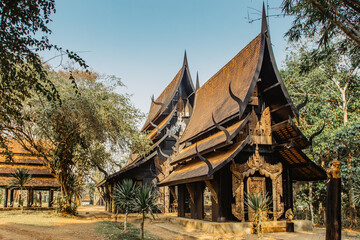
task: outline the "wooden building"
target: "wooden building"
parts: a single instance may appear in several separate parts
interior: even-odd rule
[[[253,214],[250,209],[246,209],[245,198],[246,193],[268,193],[272,199],[270,219],[276,220],[283,217],[286,210],[293,208],[293,192],[292,185],[293,181],[313,181],[326,179],[326,174],[323,169],[310,160],[302,150],[311,144],[295,124],[293,119],[297,119],[299,115],[298,108],[293,105],[286,88],[279,74],[274,58],[265,13],[263,9],[261,32],[243,49],[200,88],[196,92],[195,96],[194,109],[186,129],[179,141],[179,149],[170,157],[171,173],[157,186],[169,186],[176,194],[178,201],[178,216],[196,219],[204,219],[204,192],[211,195],[210,217],[211,221],[242,221],[253,220]]]
[[[97,186],[104,198],[106,203],[106,209],[113,212],[112,194],[117,183],[124,179],[132,179],[138,183],[156,184],[163,179],[169,174],[170,168],[169,155],[173,154],[174,149],[178,148],[176,144],[184,131],[192,112],[194,103],[194,88],[190,74],[187,59],[185,51],[183,64],[181,68],[173,79],[156,100],[152,99],[152,101],[148,117],[141,131],[146,132],[148,137],[152,140],[152,145],[146,157],[132,154],[128,164],[119,171],[107,177],[101,182]],[[171,205],[174,201],[174,193],[171,195],[168,187],[163,187],[159,189],[160,195],[160,202],[163,207],[161,211],[166,212],[171,211]]]
[[[54,191],[58,191],[60,187],[54,175],[51,174],[48,169],[40,159],[23,149],[20,144],[14,141],[11,141],[8,146],[9,150],[13,153],[13,162],[7,162],[3,151],[0,157],[0,187],[4,189],[3,204],[3,208],[9,207],[13,207],[15,199],[15,193],[20,189],[10,189],[9,185],[12,181],[14,179],[12,175],[17,169],[22,168],[27,169],[31,175],[32,179],[25,189],[26,193],[27,199],[24,198],[24,206],[33,206],[34,202],[34,191],[48,191],[48,206],[51,208],[54,194]],[[39,198],[42,198],[41,192],[39,192]]]

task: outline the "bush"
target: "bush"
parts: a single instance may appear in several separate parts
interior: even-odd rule
[[[77,215],[77,205],[74,203],[69,204],[69,202],[67,198],[62,196],[59,196],[56,200],[56,211],[59,213],[64,213],[72,215]]]

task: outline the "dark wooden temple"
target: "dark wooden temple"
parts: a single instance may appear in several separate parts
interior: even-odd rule
[[[52,207],[54,192],[59,190],[60,186],[57,181],[54,175],[51,174],[48,169],[44,164],[38,157],[33,155],[22,148],[21,145],[14,141],[10,141],[8,146],[13,155],[12,157],[13,161],[11,162],[6,161],[6,158],[4,152],[1,153],[0,158],[0,187],[4,189],[3,204],[3,208],[9,207],[13,207],[15,199],[15,194],[18,189],[13,189],[9,187],[10,184],[14,178],[11,174],[15,173],[16,169],[22,168],[27,169],[31,175],[32,179],[29,184],[26,185],[25,191],[27,191],[27,199],[24,199],[26,203],[24,206],[31,207],[34,203],[34,191],[49,191],[48,203],[48,207]],[[39,196],[41,199],[41,192]]]
[[[208,210],[211,214],[208,219],[214,221],[253,221],[253,214],[250,209],[246,209],[246,193],[256,193],[269,194],[272,200],[270,218],[277,220],[284,216],[285,211],[293,208],[293,195],[292,182],[297,181],[313,181],[326,179],[326,174],[323,169],[310,160],[302,150],[310,146],[310,142],[301,132],[292,119],[298,119],[298,108],[294,106],[278,71],[273,54],[265,13],[263,9],[261,33],[257,36],[243,49],[200,88],[196,91],[194,109],[186,129],[179,141],[178,148],[170,158],[171,172],[158,186],[169,186],[171,191],[175,193],[178,203],[178,216],[196,219],[205,219],[205,197],[210,195],[211,203]]]
[[[152,139],[152,145],[147,155],[143,156],[132,154],[128,164],[119,171],[113,174],[108,176],[101,182],[97,186],[104,198],[106,203],[106,209],[109,211],[114,211],[113,207],[112,194],[117,183],[124,179],[131,179],[138,183],[143,183],[152,184],[156,186],[158,182],[164,179],[170,172],[170,166],[169,157],[177,147],[178,140],[182,135],[190,118],[193,108],[195,96],[195,91],[190,74],[186,54],[185,52],[183,64],[181,68],[174,78],[155,101],[153,97],[148,117],[141,131],[146,132],[149,139]],[[170,193],[168,186],[159,188],[160,196],[160,202],[162,206],[162,211],[167,212],[171,209],[174,202],[175,193]]]

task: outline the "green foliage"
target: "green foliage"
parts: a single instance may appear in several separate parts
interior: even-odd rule
[[[299,43],[287,57],[285,70],[281,70],[282,77],[293,100],[297,103],[302,102],[307,92],[309,96],[309,102],[300,112],[298,126],[307,137],[316,132],[325,121],[325,130],[313,140],[310,150],[305,150],[308,156],[319,165],[327,167],[332,160],[337,157],[341,163],[341,174],[343,181],[343,207],[344,225],[349,225],[357,219],[354,204],[356,191],[359,187],[360,178],[359,159],[359,136],[360,82],[358,60],[354,59],[351,53],[342,51],[340,42],[330,42],[327,48],[311,49],[307,43]],[[324,182],[314,184],[301,184],[297,189],[295,204],[305,210],[313,206],[315,223],[323,224],[324,219],[323,214],[326,197],[326,186]]]
[[[32,177],[30,173],[29,175],[29,170],[22,168],[20,168],[10,175],[14,178],[11,182],[9,186],[9,187],[13,189],[16,188],[23,188],[28,184],[29,184],[32,179]]]
[[[267,192],[264,196],[262,193],[256,194],[252,192],[248,194],[245,193],[245,204],[247,207],[249,211],[250,209],[255,212],[254,213],[254,228],[256,232],[256,233],[260,234],[263,232],[263,228],[262,223],[267,220],[267,216],[269,213],[271,201],[271,199]]]
[[[123,230],[121,226],[112,222],[106,221],[102,221],[104,222],[99,222],[95,229],[96,231],[107,239],[112,240],[122,240],[120,239],[129,240],[136,240],[140,239],[139,236],[140,229],[135,227],[134,225],[129,224],[129,227],[127,231]],[[157,238],[145,232],[145,236],[144,239],[151,240],[155,240],[159,238]]]
[[[356,0],[347,0],[349,1],[338,0],[283,0],[282,8],[284,13],[296,16],[291,28],[286,34],[291,41],[298,41],[303,36],[307,37],[311,36],[312,37],[320,34],[320,38],[319,43],[322,45],[326,45],[337,35],[347,36],[351,40],[354,45],[360,46],[360,30],[359,26],[360,16],[360,3]]]
[[[56,212],[59,213],[64,213],[72,215],[76,215],[77,213],[77,205],[73,202],[69,201],[68,196],[58,196],[56,200]]]
[[[9,186],[9,187],[13,189],[18,188],[20,189],[19,201],[20,207],[21,205],[21,214],[23,210],[23,203],[22,192],[26,185],[30,183],[32,179],[32,176],[29,174],[29,170],[22,168],[18,168],[15,172],[10,175],[14,178],[11,182]]]
[[[55,86],[49,77],[46,67],[44,67],[38,52],[46,50],[56,50],[78,63],[82,67],[87,68],[85,62],[75,53],[61,48],[51,43],[48,38],[52,31],[47,26],[51,22],[50,15],[55,13],[55,0],[20,1],[22,0],[2,0],[0,3],[0,37],[1,41],[0,48],[0,81],[1,85],[0,92],[0,114],[1,118],[0,129],[0,141],[1,147],[5,148],[8,152],[6,139],[4,137],[8,129],[2,125],[15,121],[21,124],[27,117],[23,115],[22,111],[25,106],[24,101],[35,94],[41,94],[46,100],[59,102],[60,98]]]
[[[116,206],[121,210],[128,212],[132,209],[133,203],[134,200],[136,187],[134,183],[131,179],[126,179],[119,183],[117,184],[113,196],[114,201],[115,205]]]
[[[146,214],[149,213],[151,214],[153,218],[155,218],[153,212],[159,209],[158,208],[157,201],[158,197],[158,193],[154,188],[153,186],[147,184],[143,184],[136,188],[135,193],[133,204],[133,210],[138,213],[142,215],[142,219],[140,229],[140,238],[143,239],[144,237],[144,225]]]
[[[154,217],[153,213],[158,209],[157,201],[158,197],[158,193],[154,188],[153,186],[147,184],[143,184],[136,188],[135,193],[133,204],[133,209],[135,212],[142,213],[146,214],[149,213]]]
[[[50,71],[49,75],[56,87],[63,104],[59,105],[53,102],[49,102],[40,95],[27,100],[27,106],[22,112],[28,119],[21,124],[13,122],[7,126],[9,137],[13,137],[27,150],[36,155],[40,155],[51,171],[56,175],[61,187],[61,191],[70,205],[75,194],[78,199],[80,194],[81,186],[85,184],[85,177],[90,176],[96,169],[100,171],[106,176],[109,170],[115,169],[120,164],[115,160],[119,155],[126,154],[131,149],[138,150],[142,155],[149,145],[149,141],[139,132],[137,127],[143,116],[131,103],[129,95],[116,93],[119,87],[123,86],[119,79],[106,76],[102,77],[95,73],[90,73],[79,71],[73,71],[72,76],[76,80],[76,85],[71,84],[68,73]],[[143,141],[145,148],[136,148],[136,144]],[[73,91],[75,86],[77,93]]]

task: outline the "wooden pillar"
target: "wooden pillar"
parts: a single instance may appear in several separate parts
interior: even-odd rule
[[[341,240],[341,178],[330,178],[330,179],[327,184],[327,195],[326,216],[326,240]]]
[[[185,185],[181,184],[182,185],[178,185],[178,217],[185,217],[185,194],[186,188],[185,190]]]
[[[196,210],[197,208],[196,215],[196,219],[203,219],[204,217],[204,183],[202,182],[197,182],[196,185],[196,199],[195,197],[196,205]]]
[[[33,206],[34,202],[34,191],[31,187],[30,189],[30,206]]]
[[[9,189],[7,188],[5,188],[4,191],[4,198],[3,207],[6,208],[7,207],[8,199],[8,193]]]
[[[52,189],[49,190],[48,206],[48,207],[52,207],[53,205],[53,200],[54,190]]]
[[[291,173],[291,169],[287,166],[284,172],[285,185],[284,186],[284,193],[285,199],[284,203],[285,213],[288,209],[292,209],[293,211],[293,191]]]
[[[203,219],[204,214],[203,193],[204,188],[202,182],[194,182],[196,183],[187,184],[187,188],[191,197],[191,218],[196,219]]]
[[[42,193],[43,192],[39,191],[39,204],[41,208],[42,206]]]
[[[10,207],[13,207],[14,201],[14,189],[11,189],[10,192]]]
[[[27,190],[27,207],[31,207],[31,193],[30,186]]]
[[[212,221],[217,222],[224,222],[228,220],[233,220],[232,212],[231,208],[232,198],[232,175],[228,166],[226,166],[214,175],[214,179],[211,181],[214,191],[216,192],[218,201],[216,202],[214,198],[212,200]]]

